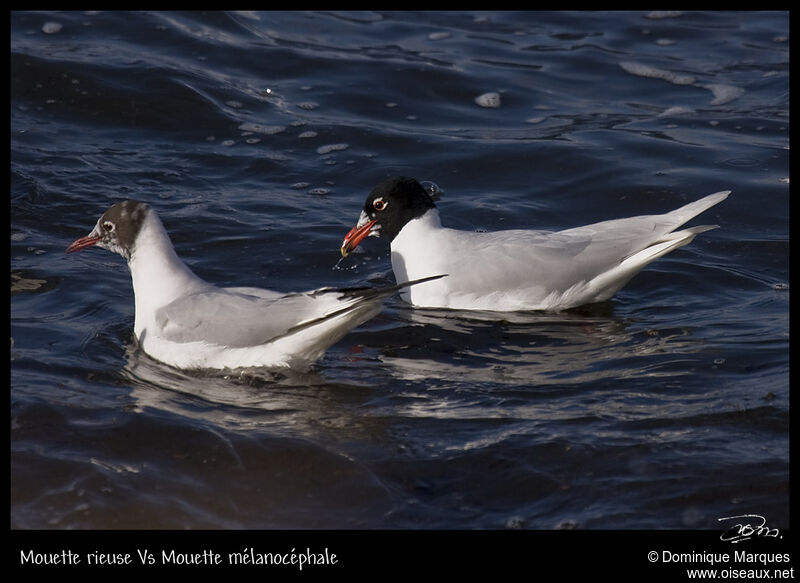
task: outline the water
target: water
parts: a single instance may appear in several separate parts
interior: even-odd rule
[[[789,528],[789,63],[788,12],[598,12],[344,12],[225,13],[11,12],[11,399],[11,529],[226,529],[597,530],[683,529],[719,531],[718,517],[757,512],[776,528]],[[610,218],[666,211],[721,189],[733,194],[702,217],[721,226],[650,266],[609,302],[564,314],[492,314],[410,309],[395,298],[381,315],[345,337],[309,373],[276,375],[256,370],[215,375],[172,371],[132,349],[133,296],[123,259],[98,249],[66,256],[63,248],[90,230],[101,212],[121,197],[146,200],[158,210],[181,257],[201,276],[219,285],[252,285],[288,291],[393,281],[386,244],[372,238],[341,263],[337,249],[373,185],[398,172],[436,183],[444,224],[461,229],[564,228]]]

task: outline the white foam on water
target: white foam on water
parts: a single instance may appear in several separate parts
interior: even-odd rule
[[[321,146],[316,150],[318,154],[327,154],[335,151],[339,151],[347,149],[349,145],[345,143],[338,143],[336,144],[330,144]]]
[[[620,65],[625,71],[631,74],[643,77],[661,79],[677,85],[693,85],[696,81],[695,77],[649,66],[640,63],[632,62],[621,62]]]
[[[745,93],[745,90],[741,88],[729,85],[721,84],[710,84],[708,85],[702,85],[702,87],[711,91],[714,97],[711,103],[713,105],[719,105],[728,103],[736,99]]]
[[[744,89],[730,85],[724,84],[704,84],[698,83],[695,77],[691,75],[679,73],[646,65],[640,63],[628,61],[619,62],[620,67],[627,72],[633,75],[648,78],[661,79],[680,86],[693,86],[711,91],[714,97],[710,104],[715,105],[720,105],[728,103],[738,98],[745,93]]]

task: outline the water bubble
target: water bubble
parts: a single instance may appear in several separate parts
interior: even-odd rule
[[[423,181],[419,183],[423,188],[432,198],[436,198],[442,195],[445,192],[438,185],[431,181]]]
[[[46,34],[54,34],[60,32],[64,26],[60,23],[54,22],[46,22],[42,27],[42,31]]]
[[[282,132],[286,130],[286,126],[268,126],[250,122],[243,122],[238,128],[239,130],[262,134],[263,135],[274,135]]]
[[[358,264],[354,263],[348,265],[342,266],[341,263],[347,259],[343,256],[338,259],[338,260],[334,266],[333,266],[332,270],[348,270],[352,271],[358,268]],[[351,253],[361,253],[364,251],[360,247],[356,247]]]
[[[496,92],[490,92],[480,95],[475,98],[475,103],[482,107],[489,108],[496,108],[500,107],[501,103],[500,94]]]
[[[326,154],[331,152],[345,150],[350,146],[344,143],[338,143],[336,144],[330,144],[321,146],[316,150],[318,154]]]

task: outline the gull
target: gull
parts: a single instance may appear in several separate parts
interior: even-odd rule
[[[99,219],[90,234],[75,240],[65,251],[70,253],[95,246],[117,253],[127,260],[134,290],[135,310],[134,334],[143,351],[156,360],[179,369],[225,369],[255,367],[307,369],[350,330],[373,317],[382,310],[384,299],[415,282],[377,288],[323,288],[300,293],[287,293],[252,287],[217,287],[195,275],[178,256],[158,215],[147,203],[126,199],[111,206]]]
[[[716,192],[665,214],[638,216],[605,221],[559,231],[517,229],[492,232],[472,232],[443,227],[434,200],[421,184],[413,178],[398,176],[382,181],[369,193],[356,225],[345,236],[340,251],[344,257],[369,235],[390,242],[392,270],[398,283],[442,273],[448,277],[401,290],[401,298],[417,307],[499,311],[520,311],[527,310],[558,311],[609,299],[650,262],[692,241],[696,235],[717,227],[705,225],[676,230],[691,219],[727,198],[731,191]]]

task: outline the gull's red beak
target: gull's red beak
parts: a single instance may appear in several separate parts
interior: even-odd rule
[[[366,237],[370,234],[371,229],[376,222],[375,220],[370,220],[360,227],[357,225],[352,228],[347,234],[344,239],[341,248],[341,253],[344,258]]]
[[[65,252],[70,253],[75,252],[94,245],[101,240],[101,236],[95,236],[91,234],[78,239],[72,243],[68,246]]]

